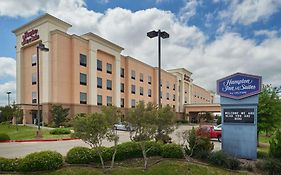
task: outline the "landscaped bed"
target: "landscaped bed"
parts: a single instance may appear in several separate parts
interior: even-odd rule
[[[7,134],[10,138],[10,140],[24,140],[35,139],[37,129],[36,127],[24,126],[19,126],[8,124],[0,124],[0,133],[2,133]],[[57,139],[66,138],[70,138],[70,134],[60,135],[54,135],[50,134],[50,129],[41,129],[43,132],[43,138],[41,139]]]

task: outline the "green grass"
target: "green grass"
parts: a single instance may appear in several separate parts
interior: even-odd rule
[[[144,172],[143,168],[133,167],[121,167],[115,168],[111,171],[107,171],[106,173],[103,173],[101,169],[97,169],[92,167],[66,167],[56,171],[43,173],[43,174],[54,175],[58,175],[62,174],[69,175],[101,175],[105,174],[110,175],[226,175],[245,174],[249,174],[246,172],[236,172],[218,168],[215,167],[196,164],[180,161],[165,160],[149,168],[145,171]]]
[[[0,124],[0,133],[4,133],[8,134],[12,141],[13,140],[17,140],[30,139],[34,139],[36,135],[37,128],[26,126],[18,126],[18,131],[17,128],[15,125]],[[46,129],[42,129],[43,133],[43,139],[58,138],[68,138],[70,137],[69,133],[68,135],[52,135],[48,132],[51,130]]]

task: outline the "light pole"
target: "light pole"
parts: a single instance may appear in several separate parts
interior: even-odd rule
[[[11,91],[7,91],[9,92],[6,92],[8,97],[8,106],[10,106],[10,97]]]
[[[157,36],[158,36],[158,105],[160,109],[161,107],[161,38],[165,39],[168,38],[169,38],[169,34],[167,32],[163,31],[161,31],[160,29],[157,31],[154,30],[149,32],[148,31],[147,35],[149,38],[153,38]]]
[[[38,138],[42,136],[42,135],[40,131],[40,87],[39,74],[40,76],[39,67],[39,54],[40,56],[39,51],[49,52],[49,48],[46,48],[44,44],[40,43],[39,43],[36,48],[37,48],[37,64],[36,62],[37,68],[37,120],[38,128],[36,136],[38,137]]]

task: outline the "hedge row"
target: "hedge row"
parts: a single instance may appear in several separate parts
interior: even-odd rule
[[[87,164],[92,162],[95,163],[100,163],[100,159],[97,150],[93,150],[89,148],[81,147],[75,147],[70,150],[67,154],[66,158],[66,162],[72,164]],[[161,156],[167,158],[183,158],[180,146],[176,144],[163,144],[165,145],[155,142],[146,142],[145,145],[147,149],[149,149],[148,153],[147,151],[147,156]],[[117,151],[115,156],[115,160],[118,161],[124,160],[132,158],[139,158],[143,157],[141,148],[139,143],[135,142],[128,142],[117,145]],[[107,147],[102,147],[100,151],[102,154],[104,162],[105,161],[110,161],[112,157],[114,151],[114,147],[106,148]]]
[[[7,134],[3,133],[0,133],[0,141],[10,140],[10,138]]]
[[[52,129],[50,132],[50,134],[55,135],[61,135],[70,134],[71,133],[70,129],[64,128],[54,128],[56,129]]]
[[[53,151],[41,151],[43,152],[38,152],[32,153],[28,155],[21,159],[12,159],[0,158],[0,171],[19,171],[26,172],[39,171],[54,170],[59,168],[62,167],[63,163],[63,158],[61,154],[57,152]]]

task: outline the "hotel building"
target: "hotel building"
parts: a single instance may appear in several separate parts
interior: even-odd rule
[[[51,119],[50,109],[52,104],[60,104],[66,107],[70,108],[70,117],[78,113],[87,113],[99,111],[102,105],[113,105],[119,107],[124,110],[135,107],[138,101],[157,103],[158,95],[158,69],[129,56],[123,56],[121,53],[123,48],[93,33],[87,33],[80,36],[74,34],[70,35],[67,32],[71,25],[49,14],[46,14],[12,31],[16,36],[16,78],[17,102],[23,110],[24,114],[23,119],[23,123],[33,123],[37,112],[37,65],[36,46],[41,42],[49,49],[49,53],[40,51],[39,61],[40,73],[39,77],[40,85],[40,101],[43,121],[48,124]],[[172,106],[177,113],[181,114],[185,113],[185,104],[208,104],[213,103],[214,94],[197,85],[194,84],[191,77],[192,73],[183,68],[168,70],[162,70],[161,89],[162,104]]]

